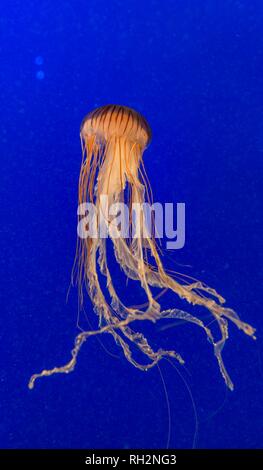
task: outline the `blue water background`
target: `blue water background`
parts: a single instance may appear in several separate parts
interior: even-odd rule
[[[170,403],[171,432],[170,447],[192,447],[198,417],[196,447],[257,448],[263,445],[262,300],[262,239],[263,75],[263,5],[261,1],[235,0],[139,0],[15,1],[2,1],[0,20],[1,47],[0,51],[1,107],[0,149],[1,155],[1,288],[0,447],[32,448],[165,447],[169,430],[167,404],[159,369],[144,373],[129,365],[111,337],[92,338],[82,347],[75,373],[41,380],[31,392],[26,387],[31,373],[67,362],[77,329],[77,292],[72,289],[67,305],[65,301],[75,252],[77,188],[81,157],[79,126],[85,114],[99,105],[118,103],[133,107],[145,115],[153,130],[153,140],[145,155],[145,163],[156,201],[186,202],[186,244],[183,250],[169,254],[178,265],[167,259],[170,267],[201,279],[217,289],[242,318],[257,327],[257,342],[230,325],[230,339],[224,350],[224,360],[235,386],[234,393],[226,390],[210,345],[203,331],[193,325],[181,325],[162,331],[160,326],[142,325],[153,347],[174,347],[186,360],[186,369],[176,364],[178,371],[165,361],[160,364]],[[126,287],[116,266],[112,265],[113,275],[122,296],[127,302],[140,303],[143,299],[131,282]],[[88,300],[86,310],[92,326],[97,327],[97,319]],[[164,299],[164,306],[181,306],[176,296],[169,296]]]

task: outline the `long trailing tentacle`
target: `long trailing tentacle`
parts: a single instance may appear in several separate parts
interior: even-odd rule
[[[60,373],[68,373],[74,370],[80,348],[89,337],[106,333],[111,334],[116,342],[122,349],[128,361],[141,370],[147,370],[153,367],[163,358],[175,358],[183,365],[183,359],[175,350],[153,349],[143,334],[132,330],[132,324],[136,321],[155,321],[163,319],[177,319],[196,324],[204,330],[214,349],[221,373],[228,387],[232,390],[233,384],[225,368],[222,357],[222,349],[228,337],[228,319],[248,335],[254,337],[255,329],[241,320],[233,310],[223,306],[224,298],[213,289],[199,281],[178,273],[174,275],[164,268],[154,235],[145,239],[146,223],[143,211],[140,215],[139,235],[130,241],[118,235],[118,226],[112,227],[111,236],[116,260],[128,278],[139,281],[147,299],[144,310],[140,307],[127,307],[117,295],[107,263],[106,245],[105,240],[98,238],[78,239],[76,255],[72,273],[72,283],[77,282],[80,308],[83,303],[83,287],[87,290],[99,319],[99,330],[83,331],[76,337],[74,347],[71,352],[71,358],[64,366],[52,368],[33,375],[29,382],[29,388],[33,388],[37,378]],[[136,203],[143,205],[146,200],[153,202],[152,193],[142,161],[142,149],[139,143],[132,144],[124,139],[120,140],[113,135],[107,143],[94,137],[82,141],[83,155],[79,181],[79,204],[91,201],[101,210],[99,196],[105,193],[109,198],[109,204],[124,201],[124,188],[128,185],[130,197],[129,204]],[[152,287],[159,287],[163,292],[170,290],[189,303],[207,308],[218,323],[222,337],[216,342],[210,329],[202,320],[195,316],[174,308],[162,310],[157,296],[153,296]],[[111,300],[110,306],[102,292],[97,266],[106,278],[107,287]],[[141,363],[134,359],[130,345],[135,346],[146,359],[147,363]],[[149,263],[149,253],[154,263]],[[104,214],[106,224],[110,222]]]

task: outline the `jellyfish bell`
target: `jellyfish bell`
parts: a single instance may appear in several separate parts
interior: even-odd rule
[[[118,232],[118,225],[113,225],[109,234],[114,250],[116,262],[128,278],[139,282],[147,300],[144,306],[127,306],[125,300],[119,297],[115,288],[114,278],[108,265],[107,254],[107,245],[103,237],[84,237],[77,240],[76,256],[72,274],[72,283],[78,285],[80,307],[83,307],[84,298],[83,291],[87,291],[99,320],[98,330],[83,331],[77,335],[69,362],[62,366],[46,370],[32,376],[29,382],[29,388],[33,388],[36,379],[58,373],[67,373],[74,370],[80,348],[89,337],[106,333],[111,334],[115,341],[119,345],[128,361],[141,370],[147,370],[155,365],[163,358],[169,357],[184,362],[180,355],[174,350],[154,349],[142,333],[133,330],[135,321],[160,321],[166,319],[180,319],[198,326],[203,329],[212,345],[222,375],[227,386],[232,390],[233,384],[224,365],[221,352],[228,337],[228,321],[232,322],[245,333],[254,338],[255,329],[247,323],[243,322],[233,310],[223,306],[225,300],[217,291],[198,280],[177,272],[168,272],[159,253],[153,232],[145,241],[145,218],[143,210],[140,214],[140,226],[135,238],[127,238]],[[80,133],[83,153],[79,181],[78,201],[80,206],[91,201],[107,223],[112,221],[101,205],[101,197],[106,195],[109,205],[127,201],[130,208],[134,203],[142,205],[147,201],[152,201],[152,193],[149,181],[144,167],[143,154],[151,139],[151,130],[146,120],[136,111],[125,106],[109,105],[98,108],[87,115],[82,122]],[[162,292],[171,291],[187,303],[206,308],[217,322],[221,336],[219,340],[215,340],[211,330],[199,317],[173,307],[163,310],[158,295],[154,297],[152,288],[159,288]],[[133,356],[133,347],[137,348],[145,358],[146,362],[138,362]],[[110,302],[105,296],[101,286],[101,276],[105,276]]]
[[[145,118],[135,110],[122,105],[108,105],[96,109],[88,114],[83,120],[81,126],[81,135],[84,139],[95,135],[107,141],[113,137],[116,137],[140,144],[144,148],[149,145],[151,138],[151,130]]]
[[[127,107],[118,105],[108,105],[97,109],[86,116],[82,122],[80,135],[88,155],[93,156],[94,160],[90,168],[88,158],[87,162],[86,173],[92,172],[93,168],[96,167],[100,169],[98,181],[99,186],[98,193],[107,195],[112,198],[125,188],[126,181],[131,182],[137,178],[137,174],[142,158],[142,154],[149,143],[151,138],[151,130],[146,120],[136,111]],[[86,182],[84,179],[83,183],[85,186]]]

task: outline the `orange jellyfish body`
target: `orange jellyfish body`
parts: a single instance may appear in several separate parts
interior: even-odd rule
[[[174,318],[179,319],[199,325],[206,333],[212,345],[223,377],[228,387],[233,390],[233,384],[224,365],[221,353],[228,336],[228,320],[232,321],[240,329],[253,338],[255,329],[239,319],[238,315],[231,309],[223,306],[224,300],[215,290],[196,280],[189,281],[189,276],[170,274],[166,271],[158,251],[154,236],[144,237],[146,222],[142,213],[139,233],[134,239],[118,236],[118,227],[113,225],[109,234],[113,244],[116,261],[129,279],[138,280],[147,298],[146,308],[127,306],[117,295],[107,262],[106,242],[104,238],[96,237],[78,238],[77,249],[72,281],[78,283],[80,306],[83,301],[83,287],[87,290],[99,319],[99,329],[82,332],[76,337],[71,359],[66,365],[43,371],[32,376],[29,383],[29,388],[33,388],[36,378],[59,373],[67,373],[73,371],[80,348],[88,337],[104,333],[111,334],[129,362],[141,370],[147,370],[157,364],[162,358],[169,357],[177,359],[181,363],[185,362],[175,350],[153,349],[144,335],[133,330],[130,325],[135,321],[155,321]],[[143,163],[143,153],[151,139],[151,130],[146,120],[136,111],[125,106],[109,105],[97,109],[86,116],[81,125],[81,136],[83,155],[79,181],[79,204],[92,203],[101,210],[101,196],[107,197],[108,205],[125,201],[129,204],[151,202],[151,190]],[[175,308],[164,310],[152,293],[153,287],[172,291],[182,299],[191,304],[204,307],[212,314],[219,326],[221,338],[216,342],[211,331],[202,320],[195,316]],[[136,346],[146,358],[147,364],[139,363],[133,356],[131,346]],[[111,299],[110,305],[105,297],[100,284],[100,275],[105,275],[107,288]],[[150,257],[154,262],[149,262]]]

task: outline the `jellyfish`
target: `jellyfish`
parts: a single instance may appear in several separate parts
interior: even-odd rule
[[[235,311],[224,306],[225,300],[215,289],[198,280],[165,269],[163,257],[159,250],[154,232],[145,238],[146,226],[145,214],[141,211],[139,228],[135,237],[122,236],[119,230],[119,225],[105,213],[101,200],[105,197],[109,206],[125,201],[131,208],[133,204],[142,205],[147,201],[152,202],[152,190],[144,167],[143,154],[151,140],[151,130],[145,118],[135,110],[122,105],[107,105],[96,109],[88,114],[82,122],[80,133],[82,148],[82,160],[79,179],[78,198],[79,208],[88,202],[92,203],[106,223],[110,223],[109,240],[112,245],[115,260],[127,278],[138,282],[147,300],[144,306],[129,306],[118,295],[115,283],[108,264],[107,247],[107,238],[98,236],[78,237],[75,262],[72,273],[72,284],[77,284],[80,309],[83,308],[84,291],[87,291],[98,319],[98,329],[81,331],[76,337],[70,360],[66,364],[32,375],[28,385],[31,390],[37,378],[60,373],[68,373],[74,370],[79,352],[83,344],[89,337],[108,333],[112,336],[128,361],[141,371],[146,371],[158,364],[163,358],[172,358],[183,364],[184,360],[176,350],[154,349],[144,334],[135,330],[134,324],[142,321],[157,322],[164,319],[179,319],[196,325],[203,329],[212,345],[221,373],[228,388],[233,390],[233,384],[223,362],[222,351],[228,336],[228,322],[230,321],[246,334],[254,338],[255,329],[241,320]],[[209,326],[197,316],[173,307],[162,310],[159,298],[168,289],[182,300],[197,307],[203,307],[209,311],[219,326],[220,338],[216,340]],[[139,362],[134,356],[134,346],[143,354],[144,361]],[[153,292],[156,288],[160,289],[160,296],[154,296]],[[107,288],[107,296],[102,287],[103,277]],[[82,212],[78,220],[84,219]]]

